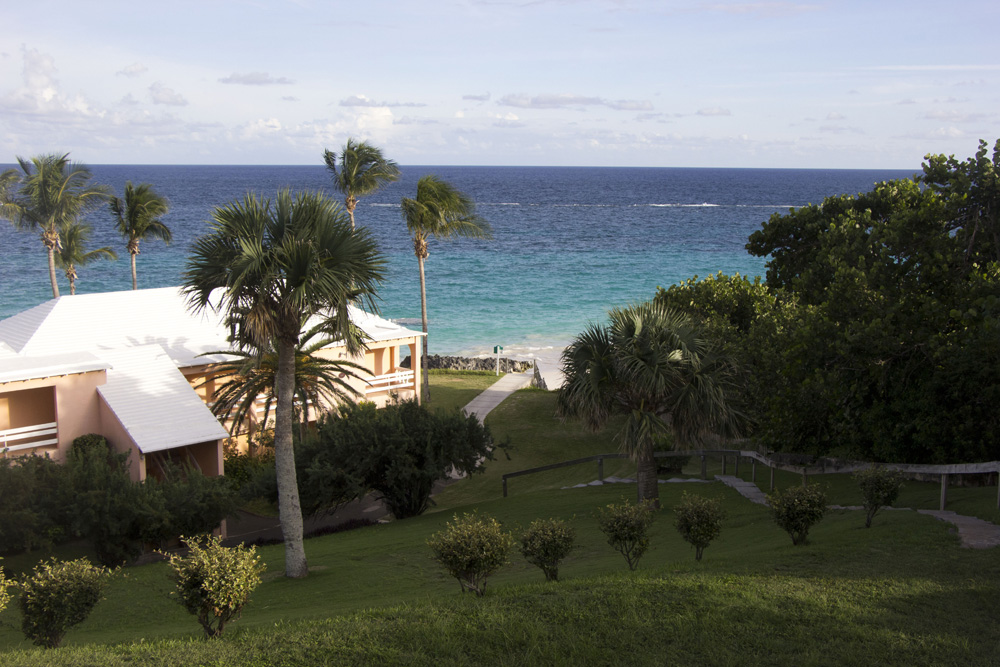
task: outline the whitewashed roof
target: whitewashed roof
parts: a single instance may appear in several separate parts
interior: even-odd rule
[[[98,393],[143,454],[229,437],[227,433],[174,364],[167,352],[160,345],[152,344],[105,352],[101,355],[112,365],[107,374],[107,383],[98,388]]]
[[[0,354],[0,383],[23,381],[41,378],[102,370],[107,370],[111,366],[106,362],[87,352],[75,352],[42,357],[34,357]]]
[[[56,298],[0,321],[0,341],[21,356],[46,356],[74,351],[86,351],[102,357],[102,352],[152,344],[160,345],[178,367],[200,365],[217,359],[198,357],[207,352],[229,349],[228,332],[220,315],[208,309],[196,314],[190,311],[179,287],[74,295]],[[352,307],[351,318],[374,341],[383,341],[424,335]]]

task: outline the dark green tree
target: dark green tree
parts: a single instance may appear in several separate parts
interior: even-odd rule
[[[136,256],[140,253],[139,243],[144,240],[159,239],[168,245],[172,240],[172,232],[161,219],[170,211],[168,201],[153,190],[151,184],[143,183],[134,187],[131,182],[126,182],[124,198],[112,197],[110,203],[110,210],[113,216],[117,230],[125,240],[130,258],[132,289],[137,290]]]
[[[381,149],[364,141],[357,142],[350,137],[339,155],[328,150],[324,150],[324,161],[332,177],[334,186],[345,198],[345,206],[350,218],[352,230],[355,226],[355,218],[354,214],[359,198],[374,193],[386,185],[399,179],[400,173],[397,163],[383,156]]]
[[[63,270],[69,282],[71,295],[75,295],[75,286],[78,275],[76,269],[101,259],[117,260],[117,254],[108,246],[92,250],[87,249],[93,228],[88,224],[79,222],[74,220],[62,225],[59,230],[60,238],[60,245],[55,256],[56,265]]]

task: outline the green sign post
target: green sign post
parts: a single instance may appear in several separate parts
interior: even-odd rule
[[[499,376],[500,360],[500,354],[504,348],[497,344],[494,348],[494,352],[497,356],[497,360],[496,375]]]

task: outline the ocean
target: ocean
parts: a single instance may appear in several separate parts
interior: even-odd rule
[[[916,171],[642,168],[486,167],[404,166],[400,181],[360,201],[355,214],[359,226],[369,227],[388,260],[387,279],[381,290],[380,315],[420,330],[419,271],[398,202],[404,197],[415,197],[417,179],[431,172],[448,181],[477,201],[477,212],[493,225],[493,240],[431,241],[427,269],[430,353],[479,355],[501,344],[507,357],[538,357],[551,365],[563,347],[590,322],[602,322],[609,308],[650,299],[658,287],[720,271],[751,276],[764,274],[766,260],[746,254],[746,238],[773,214],[820,201],[829,196],[867,191],[878,181],[909,177]],[[173,243],[143,242],[137,261],[139,288],[178,285],[192,241],[206,231],[212,209],[243,197],[248,190],[267,197],[281,189],[320,190],[337,198],[323,166],[203,166],[92,165],[94,179],[121,194],[126,181],[150,183],[171,202],[171,210],[164,220],[173,232]],[[17,231],[9,223],[0,222],[0,319],[41,303],[51,297],[45,254],[37,235]],[[78,293],[131,289],[128,255],[108,213],[102,210],[88,217],[95,230],[90,247],[112,246],[119,254],[118,261],[102,261],[79,269]],[[69,293],[60,271],[61,293]]]

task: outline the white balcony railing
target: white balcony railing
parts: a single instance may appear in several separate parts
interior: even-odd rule
[[[368,385],[365,389],[365,394],[370,394],[383,391],[388,391],[406,388],[414,388],[414,382],[415,374],[413,370],[406,370],[402,371],[397,371],[387,374],[375,376],[368,381]]]
[[[16,451],[54,445],[58,445],[58,430],[57,423],[53,422],[43,424],[0,430],[0,451]],[[34,440],[46,436],[57,436],[50,438],[46,438],[42,440]],[[32,440],[31,442],[22,442],[25,440]]]

